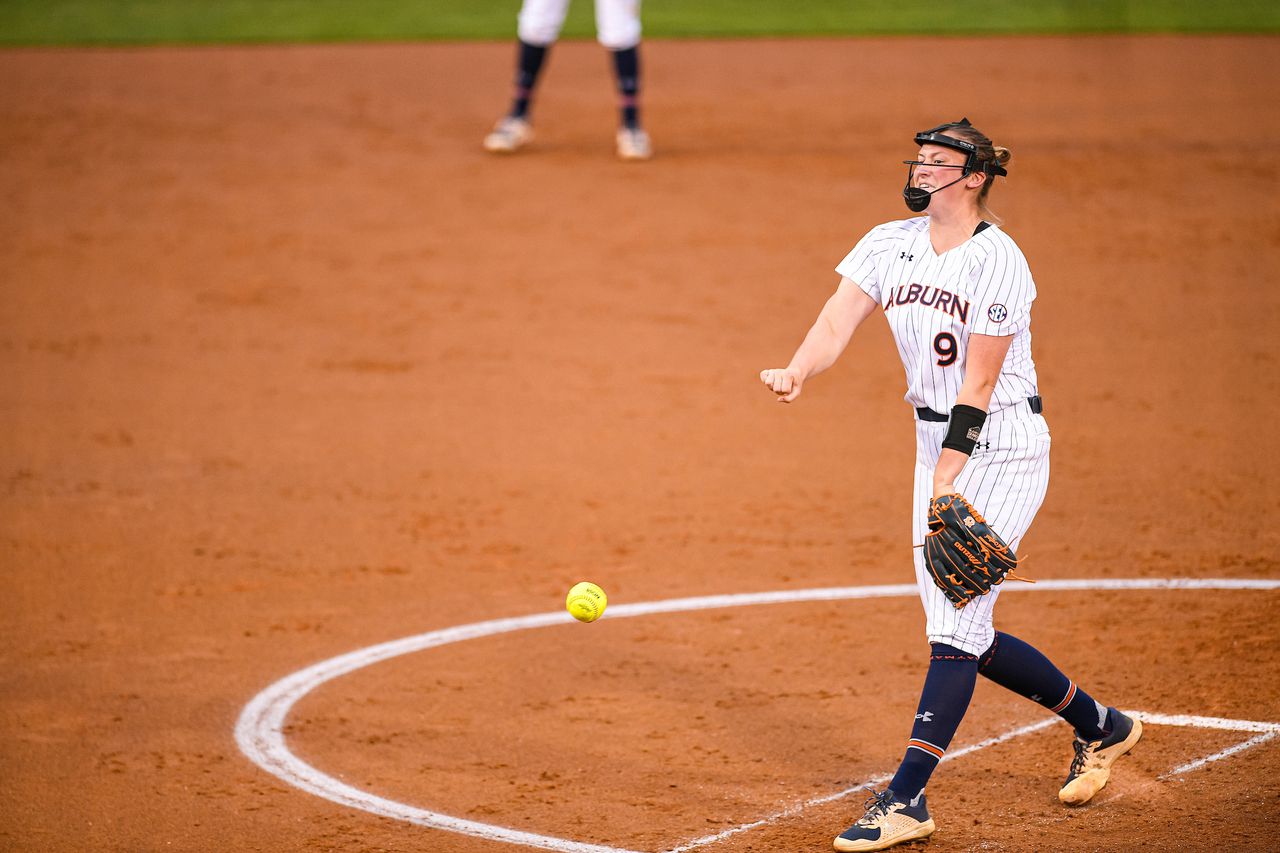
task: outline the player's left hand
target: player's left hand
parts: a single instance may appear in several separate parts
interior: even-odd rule
[[[789,403],[799,397],[804,379],[799,372],[791,368],[769,369],[761,371],[760,376],[762,383],[770,388],[778,397],[778,402]]]
[[[961,608],[974,598],[986,594],[992,587],[1013,576],[1019,558],[965,498],[956,492],[930,501],[927,522],[929,531],[924,538],[924,566],[929,575],[956,608]]]

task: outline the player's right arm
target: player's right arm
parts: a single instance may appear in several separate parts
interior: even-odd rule
[[[831,367],[848,345],[855,331],[878,304],[857,283],[843,276],[836,292],[830,297],[786,368],[763,370],[760,375],[761,381],[777,395],[779,402],[790,403],[798,397],[805,380]]]

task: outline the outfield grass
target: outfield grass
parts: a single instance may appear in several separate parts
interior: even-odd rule
[[[519,0],[0,0],[0,45],[193,43],[512,39]],[[1264,0],[945,0],[643,0],[645,34],[654,37],[722,37],[826,35],[1193,32],[1280,32],[1280,1]],[[593,0],[573,0],[564,34],[567,39],[593,36]]]

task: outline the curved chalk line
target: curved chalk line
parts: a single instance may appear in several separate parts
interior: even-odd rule
[[[491,840],[566,853],[640,853],[620,848],[573,841],[464,819],[393,801],[351,786],[307,764],[289,750],[284,734],[285,719],[292,707],[308,693],[327,682],[391,658],[457,642],[516,631],[573,623],[573,618],[564,611],[480,622],[447,628],[371,646],[312,665],[275,682],[252,699],[243,709],[235,729],[237,744],[248,758],[282,781],[333,802],[404,822]],[[914,596],[918,592],[914,583],[718,595],[610,606],[603,618],[611,619],[752,605]],[[1035,586],[1007,585],[1002,591],[1161,590],[1209,589],[1226,590],[1280,590],[1280,579],[1162,579],[1041,580]],[[1187,716],[1170,716],[1134,711],[1145,721],[1157,724],[1181,725],[1254,732],[1249,740],[1171,770],[1164,778],[1184,773],[1275,738],[1280,731],[1280,724]],[[756,821],[693,840],[664,853],[683,853],[797,814],[806,809],[842,798],[889,779],[885,775],[844,790],[807,801]],[[1053,725],[1060,719],[1053,717],[947,753],[944,762]]]

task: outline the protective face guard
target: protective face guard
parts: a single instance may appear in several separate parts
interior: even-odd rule
[[[930,168],[956,168],[964,170],[956,180],[930,191],[910,186],[915,167],[921,165],[919,160],[902,161],[909,167],[903,196],[908,208],[914,212],[921,212],[927,208],[932,194],[962,180],[973,172],[981,172],[990,178],[1007,175],[1007,170],[995,161],[979,161],[977,146],[966,140],[945,134],[941,132],[954,127],[972,127],[966,117],[957,122],[948,123],[917,133],[914,138],[917,145],[933,144],[959,151],[967,156],[964,165],[935,164]]]

